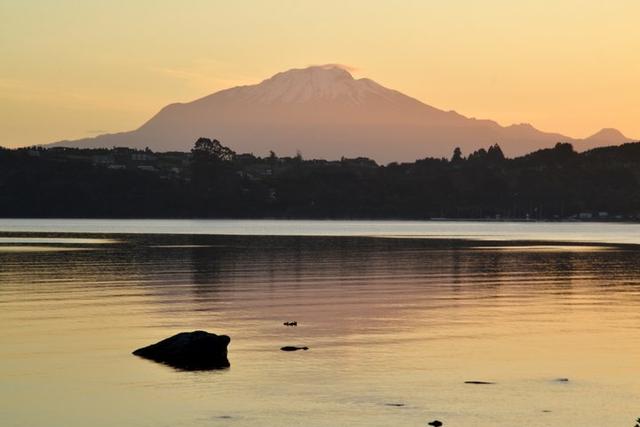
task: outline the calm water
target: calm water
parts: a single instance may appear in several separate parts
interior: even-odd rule
[[[400,222],[148,221],[0,220],[0,426],[422,426],[435,418],[450,426],[631,426],[640,413],[640,247],[604,243],[640,243],[638,226],[597,224],[407,223]],[[210,372],[183,372],[131,356],[130,351],[180,331],[200,329],[231,335],[230,369]],[[309,345],[308,352],[285,353],[278,350],[282,345]],[[494,385],[467,385],[466,380],[495,381]],[[297,329],[281,326],[285,320],[298,320]],[[565,376],[570,382],[554,381]]]
[[[311,236],[369,236],[395,238],[434,238],[509,241],[545,241],[615,243],[640,245],[640,224],[602,223],[488,222],[458,221],[359,221],[251,220],[101,220],[49,219],[0,219],[0,231],[24,232],[149,234],[232,235]]]

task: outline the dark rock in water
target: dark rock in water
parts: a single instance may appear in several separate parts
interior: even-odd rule
[[[403,403],[387,403],[384,405],[388,406],[397,407],[402,407],[406,405]]]
[[[289,321],[287,322],[282,323],[286,326],[297,326],[297,321]]]
[[[442,422],[438,420],[434,420],[434,421],[428,423],[428,425],[435,427],[439,427],[443,426],[443,424]]]
[[[480,381],[465,381],[465,384],[471,384],[482,385],[486,385],[495,384],[494,382]]]
[[[132,354],[180,369],[189,370],[205,370],[225,368],[230,366],[227,356],[227,347],[230,342],[230,337],[225,335],[218,335],[203,331],[183,332],[146,347],[135,350]]]
[[[285,346],[280,349],[283,351],[289,351],[308,350],[309,348],[305,346]]]

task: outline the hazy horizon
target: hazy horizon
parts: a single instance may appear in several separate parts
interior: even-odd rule
[[[225,88],[254,83],[283,70],[324,63],[345,63],[356,79],[365,76],[443,110],[452,110],[469,117],[494,120],[503,125],[529,123],[539,129],[584,139],[603,128],[616,128],[631,139],[640,136],[637,76],[640,34],[635,21],[640,4],[621,0],[602,5],[595,1],[513,4],[495,0],[488,3],[458,2],[436,5],[424,2],[405,2],[391,5],[380,2],[326,2],[321,5],[291,3],[274,11],[266,4],[243,2],[228,4],[198,2],[187,9],[167,2],[137,3],[123,9],[113,4],[102,5],[44,1],[0,4],[2,20],[0,51],[4,59],[0,72],[0,135],[3,146],[16,147],[136,129],[166,104],[193,100]]]

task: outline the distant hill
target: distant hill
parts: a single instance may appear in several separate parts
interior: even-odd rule
[[[299,151],[307,158],[338,159],[342,157],[366,156],[381,162],[410,161],[428,156],[449,157],[457,145],[465,154],[498,142],[507,156],[517,156],[537,149],[552,147],[559,141],[572,143],[579,150],[606,145],[615,145],[631,141],[617,130],[605,129],[588,138],[581,140],[554,133],[543,132],[528,124],[520,124],[504,127],[491,120],[479,120],[437,109],[366,78],[356,79],[346,70],[335,64],[281,72],[258,84],[227,89],[188,103],[169,104],[137,130],[72,141],[55,142],[57,146],[92,148],[117,146],[137,148],[148,147],[155,151],[188,151],[199,136],[217,138],[238,152],[251,152],[261,155],[273,149],[280,155],[291,155]]]

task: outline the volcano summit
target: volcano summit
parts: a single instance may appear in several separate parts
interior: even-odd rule
[[[460,147],[465,154],[496,143],[500,144],[506,155],[513,156],[552,146],[559,142],[571,142],[579,150],[600,146],[621,144],[630,140],[615,129],[604,129],[592,137],[582,140],[554,133],[543,132],[528,124],[520,124],[504,127],[493,121],[468,118],[455,112],[441,110],[366,78],[355,79],[345,68],[337,65],[323,65],[285,71],[254,85],[241,86],[223,90],[191,102],[170,104],[136,130],[73,141],[61,141],[53,144],[57,146],[92,148],[122,146],[137,148],[148,147],[155,151],[188,151],[199,136],[217,138],[237,152],[252,152],[261,156],[272,150],[281,155],[292,155],[299,151],[307,158],[337,159],[343,157],[367,156],[380,162],[409,161],[429,156],[449,157],[455,147]]]

